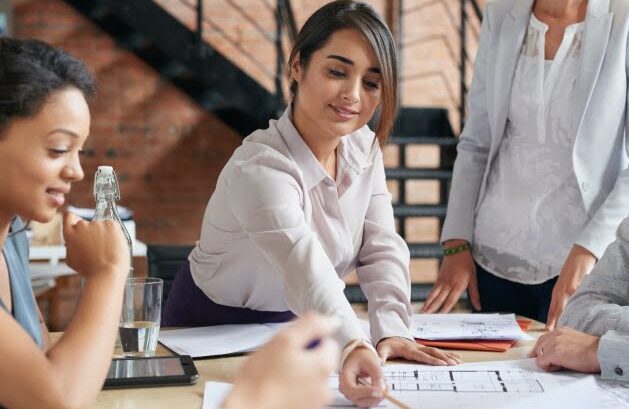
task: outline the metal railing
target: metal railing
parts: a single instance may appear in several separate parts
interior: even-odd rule
[[[459,107],[460,130],[462,131],[465,123],[466,115],[466,99],[468,90],[466,78],[467,78],[467,64],[469,57],[467,49],[467,37],[468,19],[469,19],[467,7],[469,2],[471,5],[475,16],[479,22],[482,21],[483,15],[477,0],[461,0],[460,7],[461,16],[460,33],[459,31],[460,39],[460,91],[461,99]]]
[[[282,41],[283,30],[286,30],[291,46],[296,40],[298,34],[298,30],[291,2],[290,0],[277,0],[275,9],[276,27],[275,36],[269,40],[273,41],[276,49],[276,67],[274,75],[274,79],[276,90],[276,97],[283,103],[284,99],[282,83],[284,73],[283,69],[286,62]],[[203,0],[196,0],[195,10],[196,16],[196,22],[195,33],[197,52],[201,55],[206,49],[204,46],[204,23],[207,22],[204,16],[204,4]]]

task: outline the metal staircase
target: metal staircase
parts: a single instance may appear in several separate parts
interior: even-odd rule
[[[183,90],[201,106],[243,135],[247,135],[254,130],[267,125],[269,118],[277,118],[283,110],[284,105],[283,96],[271,93],[246,74],[238,67],[219,53],[200,37],[200,33],[191,30],[158,5],[153,0],[134,0],[130,1],[110,0],[64,0],[79,11],[115,39],[119,45],[134,53],[163,76]],[[202,6],[203,2],[199,0],[198,5]]]
[[[448,193],[457,142],[449,122],[446,109],[434,108],[400,108],[394,134],[389,140],[389,144],[398,145],[399,149],[398,167],[392,168],[386,168],[385,172],[388,180],[398,180],[398,200],[393,207],[395,216],[398,221],[398,231],[407,242],[410,252],[411,258],[440,259],[443,253],[439,243],[413,243],[408,241],[406,231],[405,223],[407,219],[430,217],[439,219],[439,228],[443,223],[446,211]],[[439,184],[439,204],[408,204],[405,183],[414,180],[436,180]],[[440,151],[439,168],[407,168],[407,149],[412,145],[433,146],[438,146]],[[413,282],[411,290],[411,300],[416,301],[424,300],[432,285],[431,283],[421,283]],[[346,289],[346,294],[350,302],[367,302],[358,285],[349,285]]]

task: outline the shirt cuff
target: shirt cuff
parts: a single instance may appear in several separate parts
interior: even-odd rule
[[[369,340],[369,334],[366,333],[361,326],[359,321],[355,316],[339,316],[341,319],[341,326],[335,335],[334,338],[338,345],[342,347],[345,345],[349,345],[352,341],[358,339],[362,339]]]
[[[354,339],[348,343],[345,347],[342,352],[341,357],[339,364],[339,368],[342,368],[346,360],[353,351],[359,348],[366,348],[372,351],[377,357],[377,352],[373,345],[368,340],[364,339]]]
[[[601,369],[601,378],[605,380],[609,380],[629,382],[629,355],[626,353],[629,348],[629,336],[621,334],[615,331],[608,331],[600,339],[598,352],[599,362]]]
[[[382,340],[386,338],[397,337],[405,338],[414,341],[411,331],[409,327],[411,319],[410,315],[407,319],[395,311],[389,311],[385,313],[381,313],[376,316],[370,316],[370,331],[373,345],[377,345]]]
[[[611,242],[605,241],[601,239],[601,234],[594,235],[589,233],[589,231],[583,231],[578,237],[574,244],[578,245],[586,249],[590,252],[599,260],[604,253],[607,247]]]

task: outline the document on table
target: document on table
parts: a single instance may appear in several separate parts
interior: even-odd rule
[[[424,365],[389,365],[383,368],[387,379],[389,391],[392,395],[412,408],[446,408],[459,409],[492,408],[515,409],[535,407],[537,409],[555,408],[559,406],[573,409],[608,408],[629,408],[629,404],[621,398],[609,392],[609,384],[600,380],[598,376],[580,374],[572,372],[546,372],[537,367],[532,359],[527,360],[505,361],[465,364],[452,367],[432,367]],[[335,399],[327,408],[350,408],[355,407],[338,390],[338,376],[330,376],[329,385],[333,391]],[[383,400],[378,408],[396,408],[391,404]]]
[[[484,340],[519,340],[525,338],[526,334],[522,331],[517,322],[514,314],[414,314],[412,318],[411,330],[415,338],[430,340],[463,340],[467,339]]]
[[[204,397],[203,402],[202,409],[219,409],[221,405],[225,398],[232,389],[233,385],[229,383],[217,382],[206,382],[204,390]]]
[[[286,325],[285,322],[280,324],[258,324],[224,325],[173,330],[160,331],[159,341],[164,345],[178,354],[189,355],[194,358],[198,358],[237,354],[253,351],[260,348],[267,343],[280,328]]]
[[[629,408],[629,384],[625,383],[616,382],[608,381],[603,381],[599,379],[598,384],[599,388],[603,389],[605,393],[604,394],[603,406],[606,407]]]
[[[433,367],[425,365],[387,365],[384,369],[390,393],[411,407],[425,409],[438,408],[461,409],[491,408],[512,409],[554,409],[558,407],[569,407],[573,409],[590,409],[594,408],[613,409],[629,408],[629,385],[611,382],[602,381],[599,376],[588,375],[565,371],[552,373],[544,371],[537,367],[533,359],[462,364],[454,367]],[[233,385],[219,382],[206,382],[203,409],[218,409]],[[329,386],[335,398],[327,409],[356,407],[338,391],[338,376],[334,375],[329,377]],[[391,409],[396,407],[386,401],[382,401],[377,407]]]
[[[625,408],[629,409],[629,384],[602,380],[599,374],[592,377],[596,380],[598,394],[600,398],[600,408]],[[554,374],[566,376],[571,376],[574,378],[582,378],[589,377],[590,375],[567,371],[563,371],[552,373],[545,372],[536,365],[534,359],[526,359],[524,360],[498,361],[493,363],[496,367],[506,366],[510,367],[514,366],[544,374]],[[458,366],[461,367],[480,365],[474,363],[465,363]]]

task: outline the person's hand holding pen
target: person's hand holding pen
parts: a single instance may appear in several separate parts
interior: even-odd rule
[[[341,369],[340,378],[340,391],[355,404],[361,407],[376,406],[384,397],[400,407],[404,407],[387,395],[386,384],[382,368],[383,364],[390,358],[400,358],[411,361],[433,365],[456,365],[462,361],[458,354],[420,345],[413,341],[400,337],[391,337],[380,340],[375,350],[365,345],[355,348],[346,358]]]
[[[292,409],[296,408],[313,409],[323,408],[332,397],[328,384],[328,378],[335,370],[338,362],[339,352],[338,344],[330,338],[339,326],[339,321],[312,313],[308,313],[281,331],[261,350],[253,354],[240,369],[234,383],[234,387],[222,405],[221,409],[238,409],[263,407],[267,409]]]
[[[350,353],[345,360],[341,369],[339,380],[340,391],[350,400],[356,405],[360,407],[369,407],[377,405],[384,397],[386,389],[386,384],[383,372],[381,366],[382,362],[379,356],[371,349],[363,346],[359,346]]]

